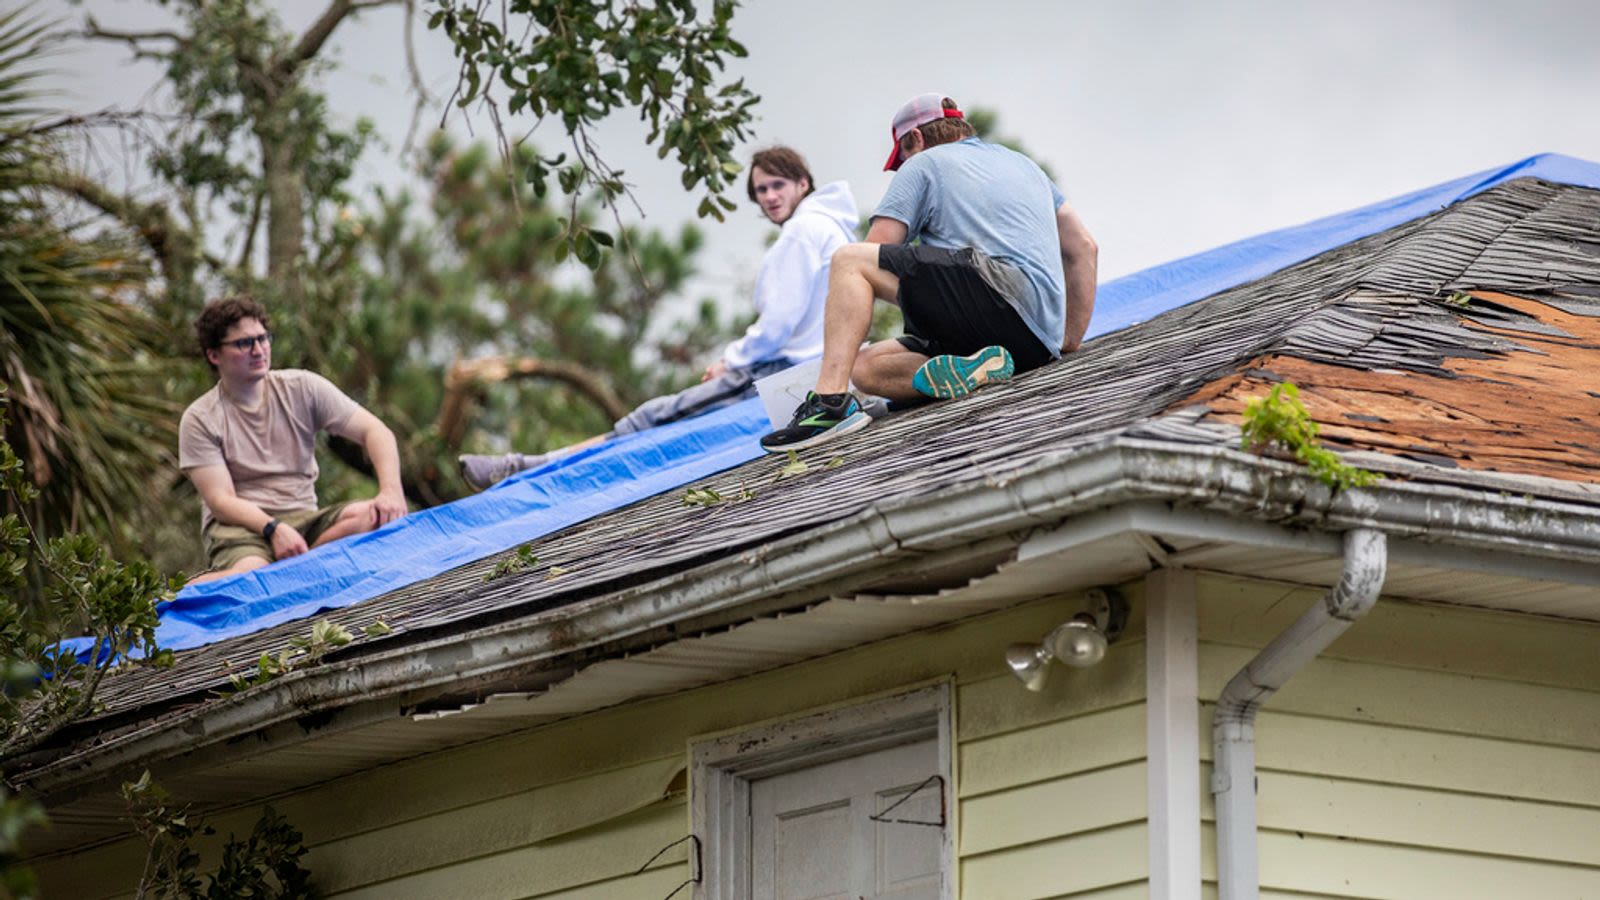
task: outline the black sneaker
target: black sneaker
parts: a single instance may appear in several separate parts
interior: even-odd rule
[[[762,449],[770,453],[781,453],[808,448],[864,428],[872,421],[852,394],[846,394],[843,403],[832,406],[814,392],[808,392],[805,400],[798,407],[788,427],[772,432],[761,439]]]

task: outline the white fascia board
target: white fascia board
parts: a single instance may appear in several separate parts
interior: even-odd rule
[[[1031,556],[1062,552],[1096,529],[1156,533],[1162,528],[1268,546],[1337,547],[1336,533],[1363,526],[1418,540],[1418,554],[1438,543],[1484,558],[1504,554],[1536,558],[1544,580],[1578,574],[1582,564],[1600,563],[1600,511],[1591,506],[1400,481],[1382,481],[1370,488],[1333,492],[1299,466],[1219,447],[1113,437],[1105,442],[1044,458],[999,478],[979,479],[947,490],[876,505],[843,520],[696,566],[648,583],[513,620],[296,671],[257,688],[150,722],[18,775],[31,792],[48,796],[99,781],[316,713],[464,684],[533,676],[603,649],[620,651],[680,622],[738,621],[787,597],[798,601],[845,589],[898,559],[1061,525],[1056,532],[1020,541]]]

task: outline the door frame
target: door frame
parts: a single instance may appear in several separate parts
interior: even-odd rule
[[[702,879],[694,891],[696,900],[741,900],[750,896],[751,860],[750,784],[755,780],[934,737],[943,781],[942,807],[946,811],[941,853],[941,897],[955,900],[955,818],[950,685],[941,683],[857,704],[822,711],[695,743],[691,748],[690,787],[693,832],[703,841]]]

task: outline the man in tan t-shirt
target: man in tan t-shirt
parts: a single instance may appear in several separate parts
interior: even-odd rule
[[[242,573],[349,535],[368,532],[407,513],[400,481],[397,445],[392,431],[321,375],[301,370],[271,371],[271,339],[265,310],[252,298],[241,296],[211,302],[195,323],[200,347],[218,377],[217,385],[188,406],[181,420],[178,464],[202,496],[202,530],[210,571],[191,579],[191,583]],[[363,445],[373,464],[380,487],[376,498],[318,509],[315,485],[319,472],[314,452],[316,432],[327,431]]]

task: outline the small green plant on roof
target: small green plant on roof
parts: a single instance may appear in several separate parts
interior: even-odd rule
[[[737,492],[730,495],[726,495],[712,488],[687,488],[683,498],[683,505],[688,506],[714,507],[729,504],[746,502],[755,498],[757,494],[741,482]]]
[[[171,898],[178,900],[220,900],[224,898],[298,898],[310,896],[310,872],[299,864],[306,851],[301,833],[271,807],[265,807],[247,839],[240,840],[230,835],[222,850],[221,860],[211,876],[200,875],[201,858],[193,845],[197,839],[214,834],[215,829],[192,818],[188,805],[177,805],[147,770],[138,781],[123,783],[122,794],[135,830],[147,845],[146,865],[135,896]]]
[[[308,663],[315,663],[332,650],[349,644],[355,637],[343,626],[324,620],[314,623],[308,636],[291,638],[289,642],[290,646],[275,656],[266,652],[262,653],[252,674],[229,676],[233,691],[237,692],[266,683],[288,673],[298,666]]]
[[[803,474],[809,471],[809,465],[799,458],[798,452],[790,449],[787,453],[787,463],[779,470],[778,479],[783,479]]]
[[[777,480],[781,480],[810,472],[811,466],[801,459],[796,451],[790,449],[787,453],[787,462],[779,471]],[[845,463],[841,457],[834,457],[821,467],[827,471],[841,466]]]
[[[482,580],[488,582],[507,577],[517,572],[531,568],[539,562],[533,552],[533,545],[529,543],[518,547],[514,553],[501,559],[490,572],[486,573]]]
[[[1445,302],[1450,305],[1460,307],[1469,307],[1473,299],[1471,295],[1460,291],[1453,291],[1446,297]]]
[[[308,662],[317,662],[328,652],[351,643],[354,635],[341,625],[325,620],[320,620],[313,624],[310,634],[305,637],[290,638],[290,646],[298,649]]]
[[[1336,489],[1369,486],[1381,476],[1342,462],[1336,454],[1318,444],[1319,426],[1310,417],[1300,400],[1298,387],[1289,381],[1274,386],[1266,396],[1250,400],[1244,409],[1241,430],[1241,448],[1256,452],[1276,447],[1289,452],[1323,482]]]

